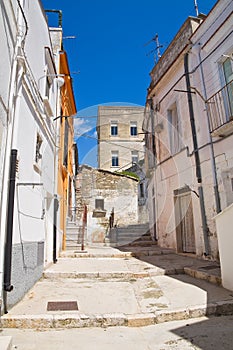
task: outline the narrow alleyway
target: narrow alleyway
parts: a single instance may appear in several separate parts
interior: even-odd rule
[[[178,255],[167,249],[162,249],[156,246],[137,250],[137,247],[131,247],[131,251],[121,251],[117,249],[98,245],[94,247],[90,247],[84,252],[67,251],[63,253],[56,264],[51,266],[44,272],[44,276],[27,294],[24,299],[12,308],[1,320],[4,331],[3,335],[13,335],[13,343],[17,345],[17,338],[19,334],[14,338],[14,329],[21,329],[25,334],[32,329],[37,331],[69,329],[69,334],[73,334],[71,329],[96,327],[93,333],[98,332],[96,328],[121,327],[137,327],[152,326],[159,329],[164,322],[182,320],[189,323],[194,318],[207,315],[215,316],[232,314],[233,306],[233,297],[232,293],[217,285],[220,281],[218,274],[219,270],[215,263],[199,260],[189,257]],[[74,345],[79,343],[78,338],[71,347],[62,347],[62,349],[77,349]],[[22,345],[17,349],[28,349],[30,348]],[[130,349],[130,345],[126,345],[120,348]],[[30,349],[40,349],[36,345]],[[173,347],[161,347],[165,350]],[[138,349],[145,349],[148,347],[138,347]],[[134,332],[129,328],[127,332]],[[107,330],[111,333],[115,331]],[[86,348],[91,350],[91,346]]]

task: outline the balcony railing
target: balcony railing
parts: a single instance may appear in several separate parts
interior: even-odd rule
[[[220,136],[225,136],[233,132],[233,127],[233,80],[232,80],[220,90],[207,100],[208,107],[209,111],[210,125],[210,130],[213,135]]]

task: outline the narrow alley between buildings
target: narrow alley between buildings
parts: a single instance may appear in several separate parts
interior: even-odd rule
[[[120,329],[121,338],[111,345],[110,349],[131,349],[132,345],[128,338],[133,333],[142,335],[140,329],[147,334],[148,328],[144,326],[155,327],[153,333],[157,340],[153,345],[150,337],[141,339],[138,344],[134,344],[134,349],[212,349],[208,345],[208,337],[205,333],[206,346],[202,347],[202,338],[200,334],[196,344],[193,338],[191,328],[195,329],[201,322],[203,330],[215,320],[214,316],[226,316],[232,313],[233,307],[233,294],[220,286],[219,267],[216,263],[176,254],[171,249],[162,249],[157,246],[140,246],[140,240],[138,245],[115,248],[100,244],[87,247],[84,251],[72,250],[63,252],[57,263],[47,268],[44,272],[43,276],[18,304],[13,307],[1,320],[3,329],[3,335],[13,335],[13,343],[17,349],[38,349],[44,337],[49,337],[50,332],[61,331],[53,334],[52,338],[47,338],[46,344],[43,343],[43,349],[79,349],[79,335],[83,332],[89,332],[91,339],[97,332],[105,331],[100,343],[96,337],[95,349],[105,349],[111,340],[113,328]],[[189,325],[190,338],[183,340],[179,337],[161,336],[160,332],[161,326],[167,328],[170,323],[175,328],[181,324],[174,321],[183,321],[182,325]],[[126,344],[122,347],[122,342],[125,337]],[[175,347],[180,343],[186,347]],[[54,334],[58,335],[57,340],[53,338]],[[169,347],[165,344],[170,339]],[[28,338],[24,335],[34,334]],[[223,349],[231,349],[230,346]],[[62,340],[59,338],[62,333]],[[87,348],[90,349],[90,342]]]

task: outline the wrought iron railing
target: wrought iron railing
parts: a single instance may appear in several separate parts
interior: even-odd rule
[[[226,85],[211,97],[207,100],[207,104],[209,112],[210,124],[210,131],[213,132],[222,126],[228,123],[232,120],[233,120],[233,80]]]

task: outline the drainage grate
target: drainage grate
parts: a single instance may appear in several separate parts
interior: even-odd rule
[[[48,302],[47,305],[47,311],[69,311],[78,310],[78,308],[77,301],[57,301],[53,302]]]
[[[200,269],[203,270],[210,270],[219,268],[221,266],[215,265],[209,265],[201,267],[197,268],[200,270]]]

